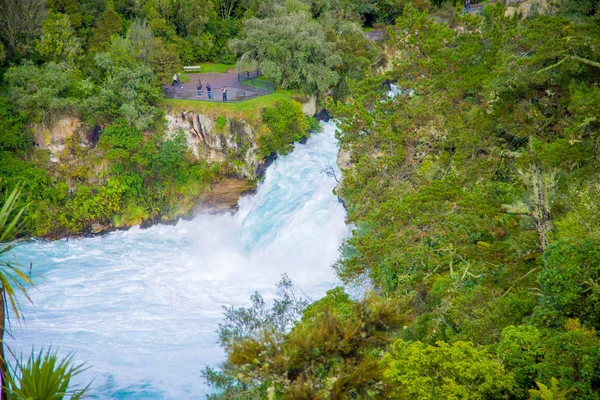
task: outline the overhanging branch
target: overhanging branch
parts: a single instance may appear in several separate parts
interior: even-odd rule
[[[577,56],[570,55],[565,57],[562,60],[557,63],[547,67],[541,70],[537,71],[538,74],[541,73],[545,72],[551,69],[553,69],[559,66],[565,62],[569,60],[572,60],[585,64],[598,68],[600,68],[600,63],[584,58]]]

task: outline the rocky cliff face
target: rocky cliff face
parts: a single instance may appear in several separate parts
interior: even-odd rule
[[[94,146],[98,139],[101,127],[85,128],[79,118],[74,116],[64,116],[47,125],[40,124],[32,126],[35,146],[50,151],[50,160],[55,163],[60,162],[60,155],[65,147],[66,141],[74,136],[76,136],[81,146],[85,148]]]
[[[183,111],[166,115],[167,123],[167,134],[172,135],[182,132],[186,135],[188,146],[196,158],[219,163],[228,162],[235,168],[240,177],[251,179],[255,179],[264,173],[265,162],[259,154],[256,133],[259,129],[240,119],[221,117],[216,118],[191,111]]]
[[[166,134],[172,136],[181,131],[186,136],[188,147],[195,157],[213,163],[228,163],[240,178],[245,178],[253,180],[263,174],[269,160],[263,160],[259,154],[256,138],[256,133],[260,127],[254,127],[240,119],[222,117],[216,118],[190,111],[166,114],[167,125]],[[75,137],[83,148],[94,147],[100,135],[100,127],[89,128],[84,126],[78,117],[64,116],[50,125],[39,125],[33,126],[34,140],[37,147],[48,150],[50,154],[50,160],[54,163],[59,163],[67,140]]]
[[[505,0],[505,5],[507,6],[505,14],[510,17],[516,15],[520,18],[526,18],[531,17],[537,14],[548,14],[553,12],[554,6],[547,0]]]

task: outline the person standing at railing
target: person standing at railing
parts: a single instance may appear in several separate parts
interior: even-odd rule
[[[207,82],[206,86],[208,98],[210,101],[212,98],[212,87],[210,83],[211,82]]]
[[[178,86],[177,74],[176,73],[173,75],[173,79],[172,86]]]
[[[202,92],[203,85],[201,80],[199,79],[198,78],[197,85],[197,96],[201,98]]]
[[[223,102],[227,102],[227,87],[225,86],[223,86],[222,90],[223,98]]]

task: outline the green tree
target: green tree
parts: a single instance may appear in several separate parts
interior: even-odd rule
[[[261,136],[259,139],[260,148],[262,155],[266,157],[272,153],[277,152],[282,155],[290,153],[293,149],[293,143],[299,141],[303,138],[307,137],[308,133],[309,124],[307,119],[302,111],[302,107],[298,102],[291,100],[282,100],[273,107],[266,108],[263,113],[263,121],[269,128],[270,132]]]
[[[542,294],[536,313],[537,318],[544,324],[552,326],[562,326],[568,318],[576,318],[596,329],[600,329],[600,289],[596,283],[600,278],[600,241],[588,238],[580,241],[558,241],[550,246],[544,257],[544,267],[539,277]]]
[[[4,98],[0,98],[0,132],[3,132],[0,136],[0,152],[9,152],[21,155],[30,149],[32,143],[31,136],[25,125],[25,118],[22,117],[13,113],[13,108]]]
[[[94,96],[86,97],[81,106],[81,110],[86,119],[106,123],[123,117],[134,126],[140,129],[147,129],[153,125],[160,113],[159,108],[163,98],[160,88],[156,84],[156,78],[154,73],[148,65],[136,62],[133,54],[127,53],[128,46],[121,38],[114,42],[123,46],[111,46],[111,53],[98,53],[95,57],[95,62],[102,75],[102,79],[98,89],[98,93]]]
[[[410,343],[399,340],[394,343],[392,351],[384,357],[385,376],[399,386],[394,398],[405,399],[417,398],[422,399],[438,399],[445,398],[464,399],[505,398],[513,388],[514,382],[513,376],[488,354],[466,342],[447,343],[439,342],[433,347],[420,342]]]
[[[73,71],[54,63],[43,64],[40,68],[30,62],[20,66],[9,68],[4,75],[8,86],[8,96],[17,111],[22,111],[34,121],[40,121],[44,123],[49,123],[55,114],[76,108],[78,101],[73,90],[76,83],[73,76]]]
[[[181,71],[183,66],[176,50],[176,45],[171,44],[166,46],[160,38],[155,38],[152,42],[152,51],[148,61],[156,75],[157,80],[163,83],[168,83],[172,81],[172,74],[176,71]]]
[[[104,51],[110,43],[112,35],[121,34],[123,30],[123,24],[119,15],[111,8],[107,8],[98,20],[95,27],[93,29],[93,35],[90,39],[88,45],[91,51],[96,52]]]
[[[0,4],[0,37],[7,48],[10,59],[14,56],[21,57],[26,57],[30,55],[35,46],[35,42],[41,30],[43,20],[46,18],[46,9],[44,0],[3,0]]]
[[[270,310],[259,295],[252,296],[253,306],[249,309],[228,309],[220,329],[221,344],[228,354],[227,360],[219,372],[208,368],[203,375],[217,391],[210,399],[250,399],[272,397],[282,399],[335,399],[358,398],[391,398],[394,387],[383,383],[383,369],[380,363],[381,348],[389,343],[389,339],[385,333],[386,329],[397,329],[406,323],[410,317],[406,314],[403,305],[393,301],[382,301],[374,297],[368,301],[354,302],[341,290],[330,290],[326,297],[315,303],[303,313],[301,322],[295,323],[306,303],[295,297],[290,282],[284,279],[279,285],[280,295]]]
[[[557,2],[558,4],[558,8],[559,12],[569,15],[592,15],[598,12],[599,0],[561,0]]]
[[[244,27],[240,38],[231,41],[230,46],[234,52],[241,54],[240,63],[253,63],[264,73],[266,77],[273,80],[280,86],[284,88],[299,88],[308,93],[323,93],[337,82],[340,77],[334,69],[342,62],[339,56],[335,51],[335,45],[327,41],[321,26],[306,13],[302,12],[265,19],[250,19],[244,22]]]
[[[71,25],[70,21],[67,15],[58,13],[51,13],[42,24],[42,36],[36,46],[39,53],[44,57],[47,62],[53,62],[58,64],[63,63],[70,67],[74,66],[75,60],[80,50],[80,44]]]
[[[525,395],[527,389],[531,387],[538,376],[539,369],[538,363],[542,361],[544,356],[543,346],[544,346],[542,333],[534,326],[523,325],[519,326],[510,326],[505,328],[502,333],[502,337],[498,345],[497,354],[502,360],[506,368],[514,373],[516,382],[521,396]]]

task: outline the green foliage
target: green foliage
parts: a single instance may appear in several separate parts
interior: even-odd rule
[[[569,15],[578,15],[582,16],[587,15],[592,15],[598,12],[598,7],[599,3],[598,0],[562,0],[558,2],[558,8],[560,12]]]
[[[0,97],[0,132],[3,132],[0,136],[0,152],[11,152],[20,155],[29,150],[31,143],[31,136],[25,126],[25,119],[19,115],[15,115],[12,111],[12,107],[7,103],[6,99]]]
[[[119,64],[119,60],[112,54],[106,53],[98,53],[95,58],[96,63],[106,78],[98,89],[99,95],[86,98],[82,105],[82,112],[87,119],[105,122],[112,121],[119,118],[123,118],[127,120],[137,128],[142,130],[150,128],[155,122],[160,113],[159,109],[162,99],[161,91],[154,83],[155,77],[151,68],[143,64],[135,65],[131,67],[125,67]]]
[[[563,384],[575,390],[575,398],[592,399],[597,399],[597,378],[593,371],[597,369],[600,362],[597,352],[598,348],[598,339],[594,331],[582,327],[578,320],[566,320],[565,326],[551,330],[540,329],[530,325],[512,326],[505,328],[498,346],[497,353],[506,367],[514,372],[516,382],[518,386],[514,394],[521,398],[527,398],[528,390],[536,386],[535,382],[547,382],[558,377]]]
[[[538,368],[537,363],[544,357],[543,349],[542,334],[535,326],[522,325],[520,326],[509,326],[504,329],[502,333],[502,337],[498,345],[497,353],[501,358],[506,368],[513,371],[521,396],[524,396],[524,390],[532,385],[538,374]]]
[[[563,326],[567,318],[576,318],[595,329],[600,329],[600,288],[595,284],[600,278],[600,241],[590,238],[579,241],[558,241],[551,245],[544,255],[544,267],[538,278],[542,292],[540,304],[536,310],[536,315],[540,322],[552,326]]]
[[[411,398],[426,399],[454,398],[461,399],[507,398],[513,386],[513,377],[495,360],[483,350],[478,349],[468,342],[456,342],[451,345],[440,341],[433,346],[418,342],[411,343],[400,340],[395,342],[390,353],[384,357],[385,373],[386,378],[398,384],[398,390],[392,398],[407,399]]]
[[[215,119],[215,127],[220,130],[224,129],[227,123],[227,120],[225,116],[221,115]]]
[[[24,112],[33,119],[41,118],[43,120],[59,112],[63,112],[75,106],[76,102],[74,95],[74,86],[72,71],[53,63],[45,64],[41,67],[37,67],[31,63],[22,66],[9,68],[4,75],[7,82],[9,98],[17,110]]]
[[[80,50],[80,44],[71,25],[71,23],[67,15],[52,12],[42,24],[43,34],[36,47],[41,56],[48,62],[59,63],[65,63],[69,66],[74,66],[76,58]]]
[[[337,287],[326,292],[326,296],[309,305],[304,311],[302,317],[302,322],[312,321],[319,317],[324,312],[332,312],[341,318],[350,318],[355,317],[354,312],[355,303],[345,291],[343,287]]]
[[[16,61],[23,57],[34,56],[35,42],[41,32],[41,25],[47,14],[44,0],[4,0],[0,6],[0,38],[8,51],[8,59]]]
[[[530,389],[529,392],[531,396],[530,399],[549,400],[566,400],[572,397],[573,389],[561,389],[559,382],[556,378],[552,378],[550,387],[547,386],[539,382],[535,382],[540,390]]]
[[[233,40],[230,45],[233,50],[241,54],[241,63],[248,62],[255,63],[268,79],[272,80],[278,85],[284,88],[299,88],[308,93],[322,93],[338,81],[339,77],[334,68],[342,62],[335,50],[335,46],[327,41],[322,28],[316,21],[312,20],[307,13],[298,13],[263,19],[250,19],[245,22],[241,38]]]
[[[576,22],[557,16],[540,16],[523,20],[505,18],[503,6],[486,7],[483,17],[457,15],[460,31],[435,22],[428,13],[407,5],[391,34],[387,54],[396,55],[387,78],[397,80],[397,93],[390,95],[380,89],[382,77],[365,77],[359,82],[349,81],[347,103],[330,104],[340,125],[339,139],[350,157],[338,193],[348,205],[349,220],[357,226],[335,266],[340,277],[351,284],[366,279],[386,298],[408,300],[416,318],[405,330],[392,332],[406,343],[421,343],[420,354],[437,342],[449,348],[466,339],[495,350],[503,361],[506,373],[514,376],[514,387],[506,387],[505,395],[526,398],[536,382],[549,382],[553,376],[574,390],[574,398],[592,399],[598,383],[591,372],[597,361],[598,339],[591,329],[598,329],[596,298],[598,232],[596,226],[597,159],[595,154],[597,131],[597,55],[592,55],[600,34],[592,20],[581,19]],[[406,384],[418,391],[417,379],[406,378]],[[398,388],[400,398],[411,398]],[[580,58],[563,58],[568,53]],[[422,390],[434,390],[425,383]],[[424,354],[414,358],[422,363]]]
[[[293,143],[299,141],[308,136],[309,122],[303,113],[302,107],[298,102],[291,100],[283,100],[278,102],[272,107],[265,108],[263,115],[263,122],[269,128],[270,132],[264,135],[259,138],[260,151],[265,157],[272,153],[277,152],[282,155],[287,154],[293,150]]]
[[[20,118],[11,113],[9,107],[4,107],[1,112],[8,117],[2,120],[7,132],[28,139],[21,147],[14,146],[11,137],[7,135],[3,156],[0,160],[0,177],[5,177],[0,186],[0,190],[6,190],[17,182],[22,182],[26,196],[18,204],[33,203],[24,213],[27,217],[23,228],[26,234],[47,235],[75,234],[87,232],[92,224],[97,223],[107,226],[126,226],[140,224],[163,217],[174,218],[184,211],[193,207],[195,198],[208,188],[215,174],[214,170],[208,163],[194,160],[189,154],[184,133],[180,133],[168,138],[156,134],[149,137],[122,120],[108,126],[102,131],[96,149],[87,152],[71,139],[67,141],[60,163],[49,171],[37,164],[50,162],[41,158],[24,161],[32,152],[30,137]]]
[[[93,35],[90,39],[89,44],[90,49],[97,52],[105,49],[110,42],[112,35],[120,34],[124,28],[120,17],[114,10],[107,8],[97,21],[96,25],[93,29]]]
[[[407,322],[404,305],[393,302],[370,301],[354,302],[339,288],[329,292],[328,296],[305,311],[301,322],[293,324],[306,304],[291,292],[277,299],[271,311],[267,309],[259,295],[254,295],[252,309],[227,309],[224,323],[220,328],[221,345],[228,351],[228,359],[221,367],[221,372],[209,369],[204,374],[205,378],[217,391],[210,399],[251,398],[264,398],[268,395],[277,398],[308,398],[319,399],[342,398],[388,398],[392,394],[390,385],[382,385],[383,370],[379,362],[381,353],[378,349],[390,341],[384,332],[388,329],[397,329]]]
[[[68,399],[75,400],[84,398],[88,388],[78,389],[71,385],[71,380],[77,375],[84,371],[83,365],[74,365],[72,355],[68,356],[64,359],[60,360],[56,352],[49,350],[45,352],[41,351],[36,355],[34,352],[24,364],[22,360],[18,363],[16,377],[10,377],[8,381],[8,400],[23,400],[36,399],[57,400]]]

